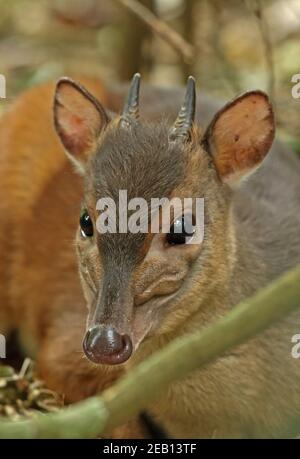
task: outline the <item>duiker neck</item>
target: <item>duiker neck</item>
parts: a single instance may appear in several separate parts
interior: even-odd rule
[[[252,232],[246,228],[237,221],[237,217],[233,214],[233,222],[232,227],[235,249],[235,253],[232,268],[232,273],[229,292],[229,302],[230,306],[233,306],[244,299],[251,296],[269,280],[266,264],[262,253],[255,243],[255,239]]]

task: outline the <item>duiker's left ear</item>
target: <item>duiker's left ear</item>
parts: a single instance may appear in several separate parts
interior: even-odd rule
[[[93,148],[100,133],[108,123],[109,119],[104,109],[98,101],[81,85],[66,77],[59,79],[56,88],[54,102],[54,119],[56,130],[62,142],[69,157],[79,171],[84,173],[84,164]]]
[[[217,113],[207,130],[203,141],[205,148],[212,154],[217,171],[222,181],[226,182],[230,185],[234,185],[253,171],[258,167],[268,152],[273,142],[275,130],[274,116],[271,104],[266,94],[258,90],[245,93],[227,105]]]

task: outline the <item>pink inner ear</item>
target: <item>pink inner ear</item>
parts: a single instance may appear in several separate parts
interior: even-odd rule
[[[274,136],[274,120],[272,108],[267,98],[263,93],[257,92],[253,92],[242,96],[227,107],[219,114],[211,130],[210,144],[217,168],[220,175],[225,181],[243,176],[259,165],[270,149]]]
[[[57,116],[59,117],[61,121],[58,128],[61,139],[67,151],[71,152],[75,155],[79,155],[88,150],[91,145],[92,141],[91,137],[91,131],[84,120],[76,115],[68,111],[65,107],[61,106],[58,110]]]
[[[56,127],[64,146],[69,153],[75,156],[86,155],[91,148],[105,122],[105,116],[101,114],[101,108],[98,107],[97,103],[89,93],[74,82],[64,81],[58,84],[56,95],[55,104],[55,115]]]

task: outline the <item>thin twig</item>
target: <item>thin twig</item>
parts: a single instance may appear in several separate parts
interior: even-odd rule
[[[239,94],[241,90],[237,74],[235,70],[228,60],[224,52],[223,47],[220,42],[220,32],[222,25],[219,2],[214,1],[210,3],[211,8],[214,16],[213,24],[214,24],[213,30],[212,45],[214,50],[214,54],[217,59],[216,60],[217,64],[220,69],[221,73],[220,79],[230,92],[234,94]]]
[[[146,7],[136,0],[114,0],[123,6],[133,13],[149,27],[159,36],[164,40],[176,51],[180,54],[186,63],[191,63],[195,57],[196,52],[194,47],[189,43],[179,34],[168,25],[164,22],[159,19]]]
[[[248,5],[252,10],[258,21],[258,25],[262,39],[264,47],[264,51],[266,63],[268,71],[268,89],[269,95],[274,105],[275,102],[275,69],[274,64],[273,49],[272,44],[270,39],[270,35],[267,21],[266,20],[262,3],[262,0],[254,0],[250,1],[248,0]]]
[[[234,346],[238,345],[253,337],[276,321],[285,317],[299,306],[300,290],[300,266],[272,282],[272,283],[249,299],[241,303],[234,308],[223,318],[216,323],[197,333],[183,337],[174,341],[165,348],[155,354],[135,368],[131,370],[130,374],[99,396],[93,397],[58,412],[45,415],[24,421],[0,421],[0,438],[85,438],[99,435],[131,419],[147,406],[164,393],[170,383],[186,377],[191,371],[198,369],[211,362]]]

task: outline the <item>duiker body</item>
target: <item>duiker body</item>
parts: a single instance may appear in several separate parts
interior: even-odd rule
[[[183,95],[181,90],[163,90],[147,87],[141,97],[141,117],[139,117],[139,77],[135,76],[121,117],[112,115],[104,108],[119,113],[125,92],[123,87],[106,91],[98,81],[82,80],[94,96],[69,79],[61,79],[55,90],[54,119],[60,143],[54,129],[51,112],[53,85],[33,89],[22,96],[1,119],[0,132],[1,190],[0,277],[1,281],[0,304],[1,333],[8,333],[17,328],[22,346],[38,360],[39,371],[50,387],[64,393],[68,401],[75,401],[104,389],[123,373],[178,336],[198,330],[219,319],[239,302],[300,261],[300,160],[280,142],[274,142],[274,118],[268,98],[259,91],[248,92],[218,111],[219,104],[200,96],[197,106],[197,119],[194,123],[195,91],[193,79],[189,79],[184,104],[174,124]],[[300,330],[297,313],[205,368],[172,385],[148,411],[173,437],[262,437],[278,435],[290,418],[300,413],[300,364],[291,357],[291,337]],[[174,229],[187,215],[174,215],[168,234],[98,234],[96,227],[98,198],[109,197],[116,199],[120,189],[126,189],[129,198],[168,198],[203,197],[205,201],[205,239],[199,244],[185,244],[187,234],[177,235]],[[140,434],[132,423],[114,435],[135,436]],[[75,250],[77,254],[82,290],[79,284]],[[75,164],[76,174],[70,166],[66,156]]]

